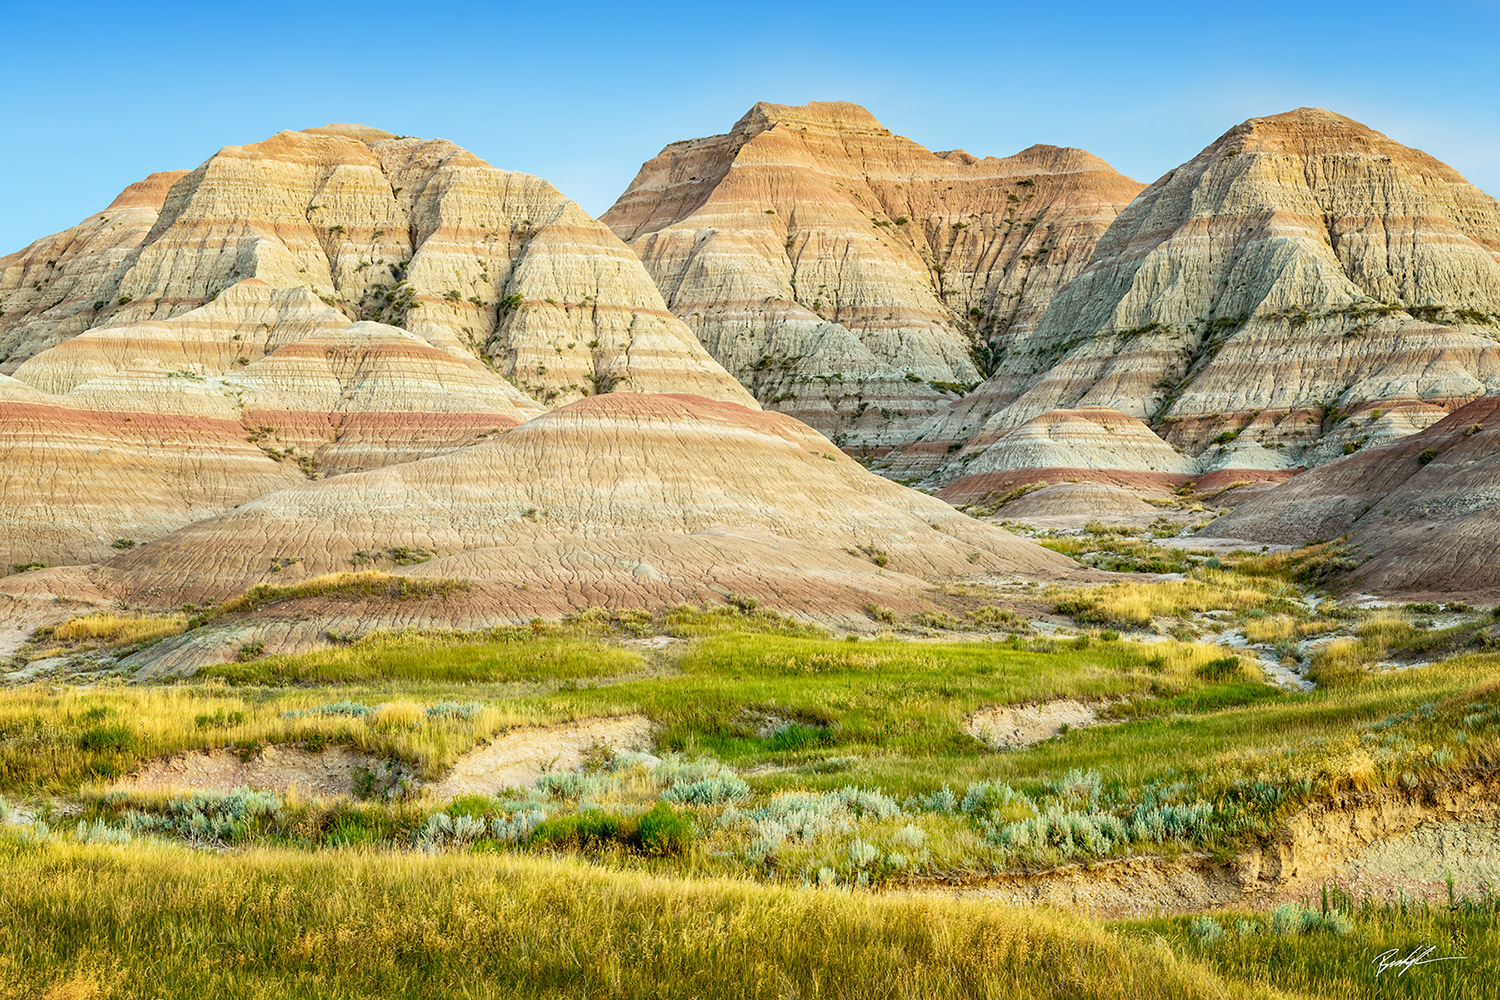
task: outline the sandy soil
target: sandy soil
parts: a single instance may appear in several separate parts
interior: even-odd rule
[[[555,727],[517,729],[501,736],[460,758],[447,776],[427,788],[433,796],[443,800],[467,794],[493,795],[503,789],[531,786],[545,771],[575,769],[582,765],[591,750],[601,747],[613,753],[629,750],[645,750],[652,744],[652,726],[644,714],[585,720]]]
[[[379,762],[373,757],[341,747],[330,747],[317,753],[295,746],[271,745],[262,748],[248,760],[242,760],[238,751],[224,748],[176,753],[149,761],[142,768],[118,782],[116,788],[131,790],[183,790],[230,791],[241,787],[282,792],[294,791],[306,797],[331,797],[351,794],[358,770],[376,768]]]
[[[1024,706],[1004,706],[982,709],[970,715],[963,726],[966,733],[999,749],[1017,749],[1032,745],[1059,735],[1065,727],[1073,729],[1099,724],[1096,714],[1101,705],[1087,705],[1071,699],[1060,699],[1036,705]]]

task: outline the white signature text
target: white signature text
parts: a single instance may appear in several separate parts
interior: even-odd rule
[[[1396,970],[1397,977],[1404,976],[1410,969],[1423,965],[1446,961],[1466,960],[1466,956],[1448,956],[1430,957],[1437,947],[1431,945],[1413,949],[1403,957],[1401,948],[1392,948],[1376,956],[1372,963],[1377,965],[1377,977],[1389,971]]]

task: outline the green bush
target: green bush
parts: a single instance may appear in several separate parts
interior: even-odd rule
[[[1227,656],[1204,663],[1195,670],[1195,674],[1202,679],[1215,682],[1229,680],[1240,676],[1242,670],[1239,658],[1235,656]]]
[[[767,749],[774,751],[787,752],[798,751],[827,744],[831,738],[831,732],[825,727],[813,727],[797,723],[793,723],[772,734],[766,741]]]
[[[686,853],[691,845],[694,833],[694,826],[691,816],[685,812],[680,812],[665,803],[658,803],[639,818],[636,838],[642,853],[652,856],[674,856]]]
[[[376,813],[363,811],[349,811],[332,814],[320,840],[324,846],[335,847],[373,846],[388,841],[390,834],[389,824]]]
[[[497,807],[495,801],[483,795],[472,794],[457,797],[450,801],[445,810],[452,817],[466,816],[478,818],[495,811]]]
[[[530,846],[577,850],[596,849],[629,840],[633,831],[626,818],[600,810],[589,810],[546,820],[537,826],[528,841]]]
[[[117,724],[110,726],[95,726],[80,733],[75,740],[79,749],[90,752],[130,752],[136,748],[138,741],[135,733],[129,727]]]

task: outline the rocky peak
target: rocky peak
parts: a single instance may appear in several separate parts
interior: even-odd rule
[[[1500,390],[1500,204],[1445,165],[1341,115],[1317,108],[1245,121],[1149,187],[1111,224],[1078,277],[1053,299],[1034,331],[1019,337],[990,382],[923,434],[923,447],[912,452],[916,466],[960,440],[971,443],[947,460],[946,476],[962,475],[983,449],[1039,414],[1058,408],[1108,405],[1145,421],[1208,468],[1315,465],[1382,438],[1393,411],[1428,422],[1474,397]]]
[[[671,144],[647,164],[602,219],[640,255],[674,312],[691,325],[709,351],[765,404],[798,416],[847,447],[876,453],[905,441],[916,426],[983,379],[1016,331],[1029,330],[1055,291],[1081,269],[1097,238],[1141,186],[1081,151],[1036,146],[1015,157],[980,159],[960,150],[939,154],[887,130],[858,105],[830,102],[797,107],[759,104],[727,134]]]
[[[730,132],[757,134],[778,124],[789,128],[812,129],[842,133],[866,133],[879,136],[891,136],[890,132],[865,108],[855,103],[838,101],[815,102],[799,106],[759,102],[735,123]]]

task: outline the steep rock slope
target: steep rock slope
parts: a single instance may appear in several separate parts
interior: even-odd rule
[[[8,352],[1,369],[55,390],[58,368],[86,368],[82,360],[47,362],[35,376],[21,364],[88,328],[124,340],[138,356],[156,339],[169,356],[177,347],[156,324],[203,307],[248,278],[260,282],[259,295],[242,296],[211,324],[251,350],[202,360],[212,374],[225,362],[290,337],[276,328],[320,325],[318,299],[350,320],[373,320],[399,326],[452,353],[485,358],[525,392],[550,405],[606,390],[685,391],[744,402],[748,397],[669,311],[636,257],[605,228],[539,178],[497,169],[450,142],[396,136],[366,127],[341,125],[278,135],[251,145],[225,147],[190,174],[157,176],[130,189],[100,217],[0,260],[0,335]],[[243,326],[252,321],[269,329],[259,338]]]
[[[797,107],[759,103],[726,134],[671,144],[647,164],[602,220],[638,252],[676,314],[688,322],[711,352],[767,405],[802,419],[846,446],[878,452],[904,441],[915,427],[979,381],[1014,337],[1030,330],[1057,289],[1079,272],[1101,233],[1142,187],[1082,150],[1037,145],[1011,157],[979,159],[962,151],[936,153],[890,132],[857,104],[826,102]]]
[[[1012,471],[1020,469],[1123,469],[1167,473],[1194,473],[1198,465],[1159,438],[1139,419],[1103,407],[1050,411],[1030,420],[1007,435],[969,466],[970,474]]]
[[[1418,428],[1500,384],[1500,205],[1438,160],[1328,110],[1302,109],[1240,125],[1143,192],[1109,228],[1083,272],[1055,297],[1034,330],[1019,337],[993,377],[960,405],[924,429],[921,441],[893,461],[898,474],[924,473],[946,460],[940,479],[951,481],[1001,436],[1049,409],[1104,405],[1148,421],[1207,468],[1312,465],[1405,428]],[[1397,409],[1402,415],[1390,425],[1369,427]],[[966,442],[960,454],[941,459],[956,442]]]
[[[1308,472],[1215,521],[1205,533],[1220,537],[1298,544],[1348,536],[1362,562],[1350,581],[1356,587],[1384,594],[1435,593],[1500,596],[1500,400],[1500,396],[1477,399],[1420,432],[1383,447],[1367,450]]]
[[[423,576],[470,579],[479,587],[463,612],[515,618],[592,606],[661,606],[685,600],[718,600],[735,591],[785,609],[820,615],[859,613],[873,597],[911,599],[925,577],[994,574],[1067,574],[1077,567],[1062,557],[958,513],[944,503],[869,474],[824,438],[790,417],[688,395],[607,394],[555,410],[488,442],[441,456],[280,490],[114,559],[103,571],[117,594],[169,603],[224,598],[260,582],[283,582],[371,565]]]
[[[25,358],[94,326],[107,303],[100,299],[116,269],[122,265],[156,224],[162,204],[172,186],[186,171],[158,172],[126,188],[105,210],[67,230],[40,240],[23,250],[0,258],[0,371],[10,372]]]

